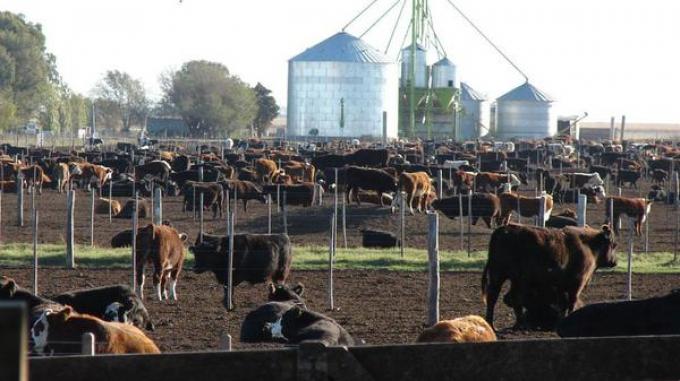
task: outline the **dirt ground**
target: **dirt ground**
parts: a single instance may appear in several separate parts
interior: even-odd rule
[[[346,328],[355,338],[363,340],[368,344],[412,343],[424,326],[426,315],[427,274],[418,272],[359,271],[353,270],[335,272],[335,311],[328,311],[325,291],[327,274],[319,271],[293,271],[291,281],[305,283],[308,308],[329,314]],[[178,284],[179,301],[170,303],[146,299],[146,304],[156,324],[156,331],[148,333],[163,351],[198,351],[217,348],[222,332],[232,334],[234,348],[270,347],[275,345],[239,344],[240,323],[248,312],[266,300],[265,285],[239,286],[235,291],[235,312],[226,312],[221,303],[223,289],[218,286],[212,274],[197,274],[187,271],[182,275]],[[443,273],[442,277],[440,306],[442,318],[452,318],[470,314],[483,314],[484,306],[480,297],[480,273]],[[90,287],[130,281],[130,272],[120,269],[76,270],[46,269],[39,272],[40,293],[47,296],[75,288]],[[619,300],[625,297],[625,275],[598,273],[583,295],[584,302],[589,303],[608,300]],[[678,286],[678,277],[671,275],[635,275],[633,281],[635,299],[663,294]],[[508,329],[514,322],[513,314],[506,306],[499,304],[496,309],[496,324],[501,339],[517,339],[556,336],[550,332],[513,331]],[[19,283],[30,287],[32,276],[31,269],[3,269],[0,274],[15,278]],[[151,291],[151,286],[147,284],[147,296]]]

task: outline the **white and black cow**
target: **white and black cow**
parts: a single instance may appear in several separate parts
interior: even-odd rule
[[[154,325],[150,318],[149,314],[142,301],[130,287],[126,285],[114,285],[101,287],[71,291],[55,296],[54,300],[62,304],[72,306],[76,312],[83,314],[88,314],[102,319],[108,321],[127,323],[133,324],[138,327],[153,331]]]

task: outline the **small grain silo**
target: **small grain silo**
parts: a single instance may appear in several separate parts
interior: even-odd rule
[[[490,114],[489,105],[486,98],[465,83],[461,82],[461,88],[460,101],[462,108],[459,131],[460,135],[459,140],[468,140],[478,138],[488,133],[490,128],[489,120]]]
[[[432,66],[432,87],[436,89],[449,88],[459,88],[459,85],[456,65],[450,60],[446,56]]]
[[[549,96],[527,82],[497,99],[495,114],[495,137],[499,139],[524,138],[532,138],[539,139],[554,136],[557,131],[557,121],[553,106],[555,101]]]
[[[366,136],[381,137],[383,133],[383,111],[387,112],[387,138],[397,138],[398,131],[398,68],[395,62],[360,39],[345,32],[340,32],[289,60],[287,132],[289,137],[300,137],[310,135],[310,131],[316,129],[320,137],[355,137]]]
[[[420,44],[416,44],[415,57],[416,66],[415,69],[415,88],[427,88],[429,82],[427,60],[426,61],[427,52]],[[411,69],[411,44],[401,50],[401,74],[400,87],[406,87],[408,83],[407,82],[410,77]]]

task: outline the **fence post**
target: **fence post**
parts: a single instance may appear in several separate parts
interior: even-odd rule
[[[82,335],[81,342],[81,354],[85,356],[95,356],[95,337],[91,332],[87,332]]]
[[[463,219],[464,215],[463,204],[463,196],[461,192],[458,193],[459,205],[459,232],[460,246],[460,250],[463,251],[465,246],[464,239],[464,221]]]
[[[539,214],[537,218],[538,227],[545,228],[545,217],[546,199],[546,195],[547,194],[543,193],[540,198],[539,209]]]
[[[341,209],[342,223],[342,229],[344,248],[347,249],[348,245],[347,240],[346,219],[346,198],[342,197]]]
[[[404,257],[405,245],[405,192],[401,191],[399,193],[400,223],[400,255],[402,258]]]
[[[337,220],[335,213],[331,213],[330,230],[329,252],[328,263],[328,271],[327,294],[327,303],[329,311],[334,309],[333,284],[333,262],[335,254],[335,225]]]
[[[268,214],[268,234],[272,234],[272,203],[273,201],[270,193],[267,194]]]
[[[25,226],[24,225],[24,197],[23,182],[24,176],[20,171],[16,177],[17,206],[17,225],[21,227]]]
[[[90,227],[90,246],[94,248],[94,227],[95,205],[95,193],[93,189],[91,192],[91,200]]]
[[[196,188],[195,184],[192,184],[192,206],[193,216],[193,220],[196,221],[198,212],[196,206]]]
[[[226,298],[227,310],[231,311],[234,309],[233,304],[233,265],[234,243],[234,224],[235,222],[233,213],[229,216],[228,233],[228,262],[227,273]]]
[[[438,174],[438,198],[441,199],[443,198],[443,170],[441,169],[439,169]]]
[[[111,225],[112,221],[112,204],[113,200],[112,187],[113,182],[112,179],[109,179],[109,222]]]
[[[234,187],[233,192],[233,206],[232,211],[234,222],[235,223],[237,222],[238,208],[238,188],[236,187]]]
[[[276,185],[277,193],[277,212],[281,213],[281,197],[280,188],[280,184],[278,184]]]
[[[440,285],[440,272],[439,249],[439,218],[437,211],[428,213],[428,268],[429,272],[428,295],[428,327],[436,324],[439,320],[439,307]]]
[[[162,196],[162,190],[160,187],[156,187],[154,190],[153,208],[154,212],[154,219],[153,223],[157,225],[161,225],[163,220]]]
[[[220,337],[219,348],[220,350],[225,351],[231,351],[232,349],[232,336],[225,332],[223,332]]]
[[[283,194],[282,206],[283,210],[282,216],[283,222],[283,226],[284,234],[288,234],[287,212],[287,191],[284,191]]]
[[[468,193],[468,220],[467,218],[468,223],[468,227],[467,231],[468,235],[467,240],[467,252],[469,258],[471,255],[471,234],[472,236],[471,230],[473,214],[472,207],[472,202],[473,194],[472,190],[469,190]]]
[[[28,363],[27,359],[28,351],[28,341],[27,334],[29,330],[26,325],[28,320],[26,307],[25,304],[13,301],[4,301],[0,306],[0,336],[3,344],[0,350],[0,379],[4,380],[21,381],[28,381]]]
[[[132,219],[132,276],[133,290],[137,290],[137,279],[136,246],[137,240],[136,238],[138,226],[137,214],[138,212],[138,199],[136,191],[133,197],[134,197],[134,209]],[[138,291],[140,297],[143,298],[143,284]]]
[[[32,236],[33,264],[34,269],[33,276],[33,290],[35,295],[38,295],[38,260],[37,246],[38,238],[38,216],[39,218],[38,210],[33,209],[32,228]]]
[[[199,234],[201,244],[203,242],[204,226],[204,194],[202,191],[199,196]]]
[[[582,194],[581,193],[578,197],[577,215],[578,219],[578,226],[583,227],[586,225],[587,215],[586,217],[587,209],[587,196]]]
[[[632,300],[632,260],[634,241],[634,224],[633,219],[629,218],[629,223],[628,246],[628,251],[627,266],[628,264],[627,273],[627,296],[629,301]]]
[[[67,210],[66,233],[66,265],[68,269],[73,269],[75,266],[75,253],[74,230],[74,218],[75,196],[75,190],[69,190],[67,194]]]

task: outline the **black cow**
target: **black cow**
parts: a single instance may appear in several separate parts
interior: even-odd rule
[[[620,169],[617,174],[616,179],[616,185],[620,187],[627,183],[632,187],[637,188],[637,181],[641,178],[641,173],[636,170],[622,170]]]
[[[611,170],[609,167],[605,166],[595,165],[591,165],[590,168],[590,173],[598,173],[600,177],[604,180],[608,176],[611,174]]]
[[[132,165],[131,160],[124,158],[120,158],[118,159],[107,159],[101,160],[98,164],[112,169],[114,174],[127,173],[131,171]]]
[[[184,184],[183,191],[184,196],[183,205],[183,211],[191,211],[198,210],[201,200],[199,195],[203,195],[203,203],[200,207],[204,210],[212,208],[213,214],[213,219],[217,218],[218,213],[221,218],[222,216],[223,200],[223,190],[221,184],[214,182],[197,182],[189,181]]]
[[[166,162],[161,160],[153,161],[142,165],[139,165],[134,168],[135,173],[135,180],[139,181],[149,176],[152,178],[157,179],[162,183],[166,183],[169,177],[171,169],[170,165]]]
[[[362,237],[362,246],[368,248],[391,248],[395,247],[400,243],[396,236],[392,233],[377,230],[365,229],[361,229]]]
[[[229,193],[229,196],[232,200],[236,193],[237,200],[243,200],[244,210],[247,211],[247,204],[249,200],[256,200],[266,204],[267,200],[266,194],[254,183],[249,181],[233,180],[228,180],[226,181],[221,181],[220,184],[223,187],[224,191]]]
[[[592,304],[578,309],[559,323],[556,330],[561,337],[596,337],[619,336],[658,335],[680,335],[680,290],[676,289],[669,294],[664,296],[632,301]]]
[[[149,314],[142,301],[128,285],[113,285],[102,287],[72,291],[55,296],[54,300],[62,304],[71,306],[76,311],[80,313],[92,315],[107,321],[130,323],[138,327],[153,331],[154,325],[150,318]]]
[[[382,199],[382,193],[395,192],[398,190],[398,184],[397,179],[383,170],[363,168],[354,166],[351,166],[346,169],[346,179],[347,183],[346,190],[346,195],[347,203],[350,204],[350,195],[353,190],[357,194],[360,189],[365,190],[372,190],[377,192],[379,199]]]
[[[354,345],[354,340],[348,332],[334,320],[322,314],[304,309],[292,303],[269,302],[248,313],[241,326],[241,342],[279,342],[291,344],[296,344],[307,341],[320,341],[327,345]]]
[[[563,228],[569,226],[578,226],[577,219],[572,217],[551,215],[549,219],[545,223],[546,228]]]
[[[328,168],[339,168],[344,167],[346,163],[345,156],[341,155],[329,154],[327,155],[317,156],[312,159],[312,165],[318,170],[322,171]]]
[[[264,194],[272,194],[272,200],[276,200],[277,194],[277,186],[282,198],[283,203],[284,192],[285,194],[286,205],[300,205],[304,207],[308,207],[312,205],[316,199],[315,196],[321,198],[323,195],[323,189],[316,187],[314,183],[307,183],[284,185],[285,184],[278,185],[264,185],[262,190]],[[322,194],[316,195],[317,188]]]
[[[269,282],[278,283],[284,283],[289,274],[292,260],[291,243],[287,234],[236,234],[233,238],[234,249],[233,254],[233,276],[232,285],[236,286],[244,281],[252,284]],[[204,234],[201,241],[201,236],[197,241],[196,245],[190,248],[195,257],[194,272],[201,273],[208,271],[212,271],[221,285],[226,286],[230,280],[226,270],[228,266],[228,249],[229,241],[226,236]],[[226,307],[227,288],[225,287],[225,297],[224,302]]]
[[[199,170],[188,170],[186,171],[171,173],[169,176],[172,181],[176,182],[180,189],[184,188],[184,185],[189,181],[199,182]],[[221,172],[209,167],[204,167],[203,180],[205,182],[216,182],[221,180],[222,176]]]
[[[290,302],[295,304],[303,308],[307,308],[304,300],[302,297],[304,293],[304,285],[301,283],[297,283],[297,285],[293,287],[283,284],[270,284],[269,289],[268,300],[271,302]]]
[[[492,223],[495,218],[499,222],[501,211],[500,199],[496,195],[488,193],[476,193],[472,195],[471,205],[472,207],[472,224],[475,226],[479,218],[483,219],[489,229],[492,227]],[[431,207],[441,212],[447,217],[451,219],[456,219],[461,215],[460,204],[461,203],[459,197],[452,197],[434,200]],[[462,216],[468,216],[469,212],[468,195],[462,195]]]
[[[360,149],[350,154],[345,155],[345,163],[349,165],[359,166],[374,167],[378,168],[386,166],[389,158],[389,152],[385,149]]]

